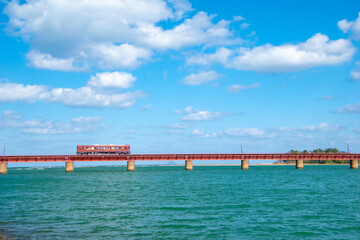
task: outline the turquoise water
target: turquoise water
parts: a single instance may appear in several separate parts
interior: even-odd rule
[[[292,166],[251,166],[250,170],[244,171],[235,167],[194,167],[194,171],[185,171],[183,167],[137,167],[135,172],[126,172],[125,167],[90,167],[76,168],[74,173],[64,173],[64,168],[36,169],[9,169],[8,174],[0,176],[0,232],[16,239],[305,239],[360,239],[360,170],[349,169],[349,166],[307,166],[302,170],[297,170]]]

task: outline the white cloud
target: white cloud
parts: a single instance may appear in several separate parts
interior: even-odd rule
[[[244,137],[245,136],[260,136],[264,135],[265,132],[263,130],[256,128],[234,128],[226,130],[224,132],[225,135],[232,136]]]
[[[181,19],[185,13],[186,14],[188,12],[193,11],[193,9],[191,5],[191,3],[186,0],[167,0],[170,5],[175,9],[175,13],[174,14],[176,18],[177,19]]]
[[[152,109],[152,105],[151,104],[147,104],[149,105],[146,105],[140,108],[140,111],[148,111]]]
[[[185,114],[184,118],[183,116],[182,119],[184,121],[205,121],[216,120],[226,115],[225,113],[219,112],[201,111],[197,109],[192,107],[193,106],[189,106],[182,110],[173,110],[174,114]]]
[[[186,114],[191,113],[197,112],[199,111],[191,106],[189,106],[184,109],[184,113],[188,113]]]
[[[10,2],[5,9],[5,13],[9,16],[9,27],[19,35],[23,37],[31,38],[35,45],[46,44],[57,44],[64,49],[72,48],[71,43],[80,44],[87,39],[101,42],[109,40],[128,40],[127,33],[141,23],[155,23],[173,17],[172,9],[169,8],[164,1],[158,0],[139,0],[135,2],[131,0],[112,1],[114,0],[93,1],[79,0],[81,1],[52,0],[31,0],[22,4],[16,1]]]
[[[355,52],[355,48],[352,44],[350,40],[341,39],[337,40],[329,40],[328,36],[318,33],[306,41],[296,45],[292,44],[284,44],[279,46],[275,46],[268,44],[252,48],[240,48],[236,50],[232,50],[225,48],[220,48],[213,54],[202,54],[191,57],[187,60],[187,64],[192,64],[209,65],[214,63],[218,63],[222,64],[226,67],[242,70],[254,71],[264,73],[279,73],[303,70],[318,66],[334,65],[338,65],[351,59]]]
[[[115,45],[110,43],[106,44],[95,44],[90,46],[89,49],[90,54],[89,58],[95,58],[98,67],[105,69],[126,68],[133,68],[139,66],[141,63],[150,58],[151,54],[151,51],[147,49],[138,47],[128,44]]]
[[[335,125],[331,125],[327,123],[319,123],[321,124],[313,125],[312,125],[300,127],[300,130],[313,132],[317,131],[324,132],[335,132],[340,130],[344,125],[337,124]]]
[[[4,12],[9,18],[7,26],[9,32],[16,36],[20,37],[30,44],[31,50],[27,55],[30,65],[37,68],[68,71],[77,71],[93,66],[104,69],[127,68],[134,68],[148,60],[155,50],[179,49],[186,46],[203,45],[222,45],[238,43],[241,41],[235,38],[229,27],[231,21],[221,20],[214,22],[215,15],[209,15],[204,12],[195,13],[191,18],[181,19],[189,12],[193,10],[188,0],[117,0],[90,1],[82,0],[77,1],[55,0],[30,0],[25,2],[14,1],[7,3]],[[162,21],[172,22],[174,27],[166,29],[160,26]]]
[[[192,113],[191,113],[186,116],[182,118],[185,121],[201,121],[213,119],[218,117],[221,115],[218,113],[212,113],[208,111],[198,111],[200,112]]]
[[[203,71],[199,73],[196,73],[198,74],[193,73],[187,76],[183,79],[182,83],[186,85],[199,85],[207,83],[215,80],[221,77],[222,75],[219,74],[215,71]]]
[[[105,72],[101,73],[96,73],[96,75],[91,77],[88,83],[89,86],[96,87],[106,87],[125,88],[129,88],[133,86],[133,84],[136,80],[136,78],[129,73],[123,72]]]
[[[240,21],[245,20],[245,18],[239,15],[238,16],[234,16],[233,19],[233,21]]]
[[[246,85],[235,84],[228,87],[227,90],[229,92],[237,93],[242,90],[252,89],[255,88],[260,87],[260,84],[256,83],[255,84],[244,86]]]
[[[19,119],[23,117],[24,116],[20,113],[15,111],[7,110],[3,112],[3,118],[10,119]]]
[[[57,102],[68,106],[89,107],[105,107],[124,108],[129,107],[135,104],[136,100],[145,96],[145,94],[140,91],[122,93],[106,94],[101,93],[97,92],[97,90],[90,87],[84,87],[76,89],[64,88],[59,88],[53,89],[46,94],[46,100],[53,102]]]
[[[257,128],[231,128],[233,129],[228,129],[224,131],[215,132],[209,133],[205,133],[203,130],[195,129],[192,132],[192,134],[201,138],[207,138],[226,137],[244,137],[248,138],[259,137],[264,137],[266,132],[262,130]]]
[[[321,123],[307,126],[299,127],[282,127],[270,129],[248,128],[232,128],[221,131],[213,132],[207,132],[199,129],[195,129],[190,133],[193,135],[202,138],[215,138],[220,137],[225,138],[236,138],[241,139],[246,141],[259,140],[264,140],[264,141],[276,138],[281,140],[279,141],[296,141],[294,142],[304,141],[308,142],[309,140],[320,139],[330,139],[330,137],[346,128],[346,124],[337,124],[333,125],[326,123]]]
[[[248,28],[251,24],[247,23],[244,23],[240,25],[240,28],[243,30]]]
[[[229,45],[242,42],[238,39],[233,39],[233,34],[229,29],[230,21],[221,20],[215,24],[211,22],[216,15],[209,15],[204,12],[199,12],[191,18],[187,19],[182,23],[174,27],[173,29],[165,30],[152,24],[142,24],[139,28],[140,33],[145,36],[138,39],[139,43],[155,49],[177,49],[188,46],[197,45],[202,45],[204,44],[209,46],[214,45]]]
[[[80,116],[82,117],[73,118],[72,121],[74,123],[84,124],[89,123],[97,123],[102,121],[106,118],[100,117],[84,117]]]
[[[12,83],[0,83],[0,102],[20,101],[24,101],[33,102],[40,99],[47,91],[47,89],[45,86],[37,85],[27,85]]]
[[[0,102],[23,101],[33,102],[40,101],[54,102],[69,106],[86,107],[103,107],[124,108],[132,106],[136,101],[138,99],[146,96],[143,92],[139,91],[119,93],[118,89],[111,89],[107,92],[102,91],[97,87],[105,87],[109,86],[126,88],[131,86],[133,81],[135,81],[134,77],[125,73],[103,73],[92,77],[88,83],[88,84],[93,86],[87,86],[75,89],[69,88],[54,88],[52,89],[48,87],[39,85],[27,85],[12,83],[0,83]]]
[[[208,111],[201,111],[197,109],[192,107],[193,106],[189,106],[182,110],[175,110],[174,113],[177,114],[185,114],[185,116],[181,119],[184,121],[205,121],[216,120],[226,115],[225,113],[219,112],[215,112],[215,113]]]
[[[346,19],[344,19],[338,22],[338,27],[345,33],[351,33],[351,38],[356,40],[360,40],[360,14],[359,12],[358,18],[354,21],[350,21],[350,22]]]
[[[350,75],[353,80],[358,81],[360,80],[360,61],[356,62],[356,64],[358,67],[350,72]]]
[[[252,37],[256,35],[256,32],[255,31],[251,31],[251,33],[246,35],[248,37]]]
[[[69,123],[52,121],[40,119],[32,119],[28,120],[24,119],[21,113],[14,112],[10,111],[5,111],[0,119],[0,128],[12,128],[19,129],[22,133],[43,135],[48,134],[70,134],[85,133],[96,132],[105,126],[97,123],[102,122],[104,118],[98,117],[79,117],[75,118]],[[16,114],[16,118],[12,117]]]
[[[342,113],[360,113],[360,102],[358,103],[353,105],[349,105],[342,107],[340,107],[337,111],[337,112]]]
[[[205,133],[201,130],[197,129],[194,129],[192,132],[192,134],[197,136],[201,138],[214,138],[218,137],[218,133],[215,132],[211,133]]]
[[[215,63],[220,63],[224,65],[227,64],[228,60],[228,59],[232,54],[233,56],[233,51],[227,48],[221,47],[213,54],[201,54],[193,56],[187,59],[187,64],[188,64],[209,65]]]
[[[35,68],[46,69],[50,70],[71,71],[82,71],[86,69],[85,67],[76,67],[73,65],[73,61],[75,61],[71,58],[67,59],[61,59],[55,58],[49,54],[44,54],[40,53],[37,51],[31,51],[26,54],[26,56],[29,61],[29,65]]]

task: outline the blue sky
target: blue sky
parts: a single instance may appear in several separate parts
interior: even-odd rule
[[[335,147],[345,151],[348,143],[352,152],[360,152],[360,60],[359,56],[360,26],[360,1],[290,1],[232,1],[140,0],[67,1],[63,0],[34,0],[30,1],[1,1],[0,66],[0,147],[6,146],[6,153],[10,155],[25,154],[74,154],[77,144],[131,144],[132,153],[240,153],[240,145],[248,153],[267,152],[286,152],[292,149],[309,149]]]

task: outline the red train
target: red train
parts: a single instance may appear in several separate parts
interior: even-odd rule
[[[130,154],[130,145],[77,145],[77,155],[95,155],[108,154],[125,155]]]

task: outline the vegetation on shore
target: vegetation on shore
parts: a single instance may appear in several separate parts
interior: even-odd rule
[[[341,152],[336,148],[327,148],[323,150],[323,149],[318,148],[311,151],[305,150],[301,151],[297,150],[291,150],[287,153],[294,154],[309,154],[314,153],[318,154],[343,153],[345,152]],[[350,161],[330,160],[304,160],[304,163],[311,164],[349,164]],[[294,164],[295,162],[295,160],[278,160],[280,161],[276,161],[275,164]]]

